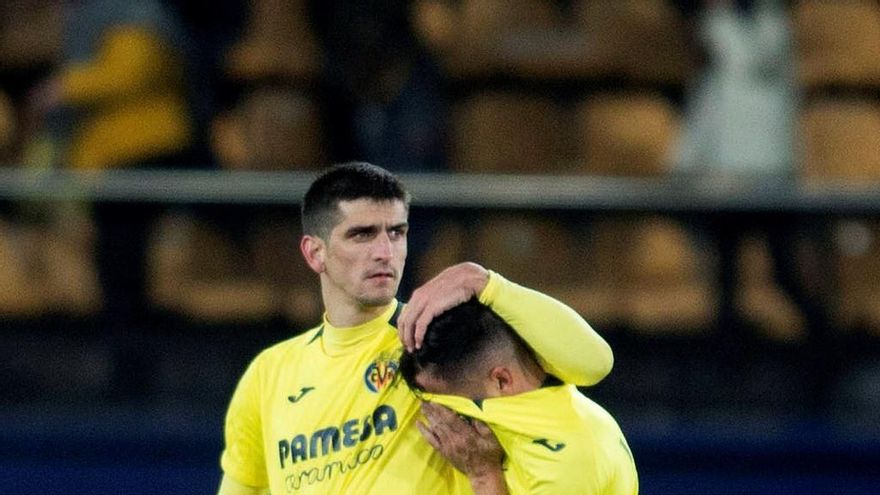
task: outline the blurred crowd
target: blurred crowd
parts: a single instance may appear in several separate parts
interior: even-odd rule
[[[870,0],[253,0],[27,0],[0,4],[0,162],[6,167],[74,169],[199,168],[231,170],[317,169],[338,161],[366,160],[399,172],[575,174],[633,177],[675,177],[700,185],[722,180],[872,184],[880,181],[880,3]],[[567,301],[597,325],[690,336],[721,328],[732,333],[745,327],[774,342],[800,342],[845,328],[880,335],[880,225],[876,218],[712,217],[682,219],[650,214],[628,216],[480,211],[453,218],[416,209],[408,287],[454,261],[470,258]],[[136,348],[149,338],[151,317],[170,314],[197,322],[257,322],[277,319],[299,326],[316,320],[320,311],[316,282],[298,256],[298,211],[292,207],[224,206],[176,207],[138,202],[34,204],[4,201],[0,207],[0,314],[11,320],[54,315],[94,318],[109,336]]]

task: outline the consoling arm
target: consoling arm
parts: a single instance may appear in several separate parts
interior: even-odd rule
[[[610,346],[577,312],[554,298],[511,282],[495,272],[490,272],[478,264],[466,262],[448,268],[416,290],[397,321],[401,340],[408,350],[419,347],[428,325],[432,319],[448,309],[477,296],[482,303],[490,307],[512,327],[535,352],[543,368],[567,383],[583,386],[596,384],[610,372],[613,364],[613,356]]]
[[[480,295],[480,302],[486,304],[509,324],[535,352],[543,368],[567,383],[583,386],[595,385],[610,373],[613,363],[613,353],[607,342],[573,309],[552,297],[509,281],[496,273],[490,272],[489,282]]]

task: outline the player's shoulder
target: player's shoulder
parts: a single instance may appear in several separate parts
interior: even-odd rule
[[[621,447],[628,452],[624,434],[617,420],[605,408],[589,399],[585,399],[579,408],[578,413],[579,423],[577,427],[580,433],[579,437],[589,451],[587,455],[595,460],[595,462],[605,463],[609,462],[613,464],[618,459],[621,452]]]
[[[293,354],[307,352],[308,346],[316,341],[320,336],[323,331],[323,325],[319,325],[296,335],[276,343],[268,347],[258,354],[255,361],[267,363],[287,359]]]

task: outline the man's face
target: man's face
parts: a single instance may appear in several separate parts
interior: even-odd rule
[[[342,201],[338,204],[340,221],[331,231],[326,241],[325,270],[326,282],[330,284],[331,292],[337,297],[350,299],[363,306],[381,306],[390,303],[396,295],[407,255],[407,208],[401,200],[375,201],[367,198],[350,201]]]
[[[423,369],[415,373],[414,380],[418,388],[429,393],[447,395],[463,395],[458,387],[451,386],[448,382]]]

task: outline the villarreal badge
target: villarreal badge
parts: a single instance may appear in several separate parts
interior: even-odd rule
[[[369,391],[376,393],[389,387],[394,381],[398,372],[398,362],[390,357],[380,356],[371,363],[366,369],[364,376],[365,385]]]

